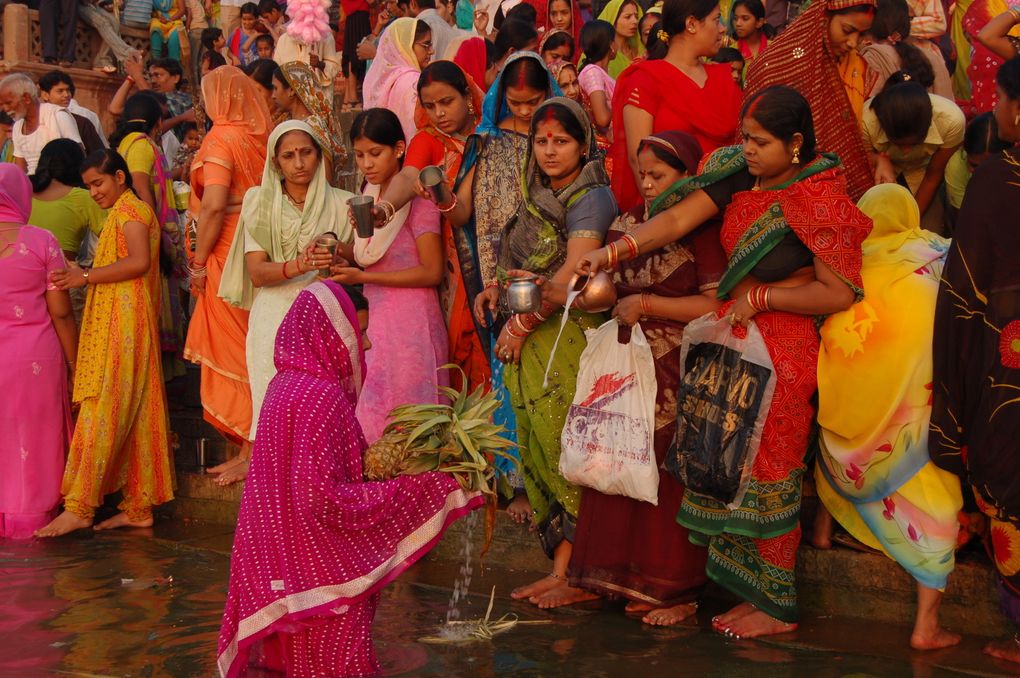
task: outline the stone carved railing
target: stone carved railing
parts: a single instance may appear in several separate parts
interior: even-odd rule
[[[36,79],[55,67],[42,62],[41,45],[38,12],[20,4],[7,4],[0,18],[0,31],[3,41],[3,60],[0,64],[0,76],[4,72],[24,72]],[[101,37],[89,26],[79,20],[76,30],[75,62],[69,71],[76,85],[76,99],[84,106],[97,112],[108,132],[113,128],[114,120],[108,111],[110,100],[122,81],[122,76],[105,74],[91,70],[94,58],[101,45]],[[148,48],[149,40],[147,30],[121,26],[121,34],[125,42],[143,51]]]

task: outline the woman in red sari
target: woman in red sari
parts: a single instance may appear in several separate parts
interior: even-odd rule
[[[536,11],[536,28],[543,37],[556,30],[566,31],[573,37],[576,50],[575,59],[579,57],[580,31],[584,23],[580,10],[580,3],[576,0],[523,0],[525,4],[531,5]]]
[[[631,65],[618,77],[612,104],[614,137],[610,155],[612,162],[611,186],[623,213],[642,203],[636,181],[638,175],[637,150],[640,141],[651,134],[667,130],[683,131],[695,136],[705,154],[732,142],[736,135],[742,93],[732,78],[729,64],[703,64],[703,57],[713,57],[724,43],[725,31],[719,19],[720,11],[717,0],[667,0],[663,8],[662,21],[663,29],[653,38],[667,44],[665,57],[660,59],[649,58]]]
[[[418,183],[419,171],[428,166],[439,166],[444,169],[448,185],[452,185],[460,169],[467,137],[473,133],[481,110],[482,94],[471,78],[456,64],[450,61],[437,61],[426,67],[419,78],[416,122],[419,130],[407,148],[403,168],[394,178],[376,206],[377,220],[383,223],[388,203],[397,211],[415,196],[431,197]],[[461,367],[467,376],[471,389],[488,382],[490,377],[487,354],[483,349],[471,314],[450,221],[443,218],[441,226],[446,265],[440,289],[440,299],[446,318],[450,347],[450,360]],[[452,374],[455,383],[460,375]]]
[[[780,36],[770,43],[765,58],[754,60],[747,68],[745,89],[748,97],[767,87],[780,84],[793,87],[806,98],[814,116],[814,126],[820,147],[837,155],[844,167],[850,196],[856,201],[874,184],[874,175],[860,129],[864,102],[878,76],[856,50],[860,39],[871,28],[877,0],[815,0]]]
[[[720,309],[739,334],[752,318],[762,334],[778,378],[751,475],[750,486],[739,507],[732,510],[714,498],[687,490],[677,520],[691,531],[691,540],[708,547],[707,576],[745,601],[712,621],[716,631],[747,639],[795,630],[798,616],[794,575],[795,557],[801,534],[799,515],[804,462],[814,411],[811,400],[816,388],[819,339],[815,326],[816,317],[847,309],[861,295],[861,245],[872,225],[850,200],[838,158],[816,151],[811,111],[805,99],[792,88],[775,85],[747,99],[741,117],[742,147],[721,148],[707,158],[697,178],[676,186],[651,205],[655,216],[629,235],[634,239],[627,248],[612,244],[583,258],[577,272],[604,268],[614,258],[627,258],[631,251],[648,252],[676,241],[722,211],[724,215],[721,239],[730,261],[717,289],[719,299],[734,299]]]
[[[676,393],[681,377],[680,351],[685,323],[718,308],[715,291],[727,263],[720,243],[718,220],[713,220],[682,239],[623,264],[614,276],[619,300],[612,315],[627,326],[639,323],[652,349],[655,364],[656,392],[654,447],[659,471],[658,506],[620,495],[607,495],[591,489],[583,488],[570,569],[571,584],[606,596],[627,598],[627,613],[641,613],[646,624],[661,626],[676,624],[695,613],[697,593],[705,583],[706,550],[691,543],[688,530],[675,522],[684,494],[684,487],[661,468],[676,431],[677,400]],[[635,229],[647,218],[647,208],[658,195],[695,171],[702,154],[697,141],[688,133],[668,131],[642,139],[638,155],[644,204],[617,218],[606,239],[612,243]]]

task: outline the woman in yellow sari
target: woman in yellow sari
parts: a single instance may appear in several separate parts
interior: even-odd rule
[[[158,261],[162,230],[152,209],[133,192],[127,164],[118,153],[104,148],[86,159],[82,176],[94,200],[108,212],[91,269],[75,267],[53,273],[50,279],[58,289],[80,288],[90,283],[81,329],[73,400],[81,405],[62,484],[64,511],[48,525],[34,533],[40,537],[51,537],[92,526],[94,513],[106,494],[123,491],[120,513],[96,526],[97,530],[127,526],[144,528],[153,524],[151,507],[173,499],[168,416],[160,359],[159,314],[161,285]]]
[[[874,221],[874,228],[863,244],[862,275],[867,296],[847,310],[829,316],[822,328],[818,367],[820,454],[815,470],[816,488],[825,508],[855,539],[883,552],[903,566],[918,582],[918,604],[911,644],[914,649],[935,649],[956,644],[960,637],[939,627],[938,610],[943,590],[953,567],[962,497],[959,478],[931,463],[927,444],[932,392],[932,343],[936,297],[950,241],[920,228],[920,211],[910,192],[898,184],[882,184],[869,190],[857,206]]]

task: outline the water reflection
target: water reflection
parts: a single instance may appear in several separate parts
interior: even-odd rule
[[[185,549],[135,534],[84,534],[43,542],[0,542],[0,676],[34,677],[55,675],[204,677],[215,675],[215,646],[228,577],[228,557],[214,552]],[[654,630],[618,612],[574,611],[549,615],[557,624],[517,628],[491,642],[447,647],[416,643],[418,637],[433,634],[446,616],[450,591],[404,579],[387,588],[376,620],[375,641],[384,672],[391,676],[606,676],[643,677],[763,675],[832,678],[875,675],[934,678],[955,674],[922,662],[897,661],[725,639],[693,624]],[[511,610],[536,619],[544,615],[527,605],[497,598],[494,617]],[[472,597],[461,613],[466,620],[483,616],[488,595]]]

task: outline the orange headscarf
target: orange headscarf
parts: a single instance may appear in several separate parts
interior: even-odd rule
[[[202,92],[206,113],[213,126],[206,135],[192,165],[193,171],[206,163],[213,163],[224,167],[232,172],[231,193],[243,195],[246,190],[260,182],[265,160],[267,139],[272,127],[271,115],[261,93],[254,82],[239,69],[232,66],[222,66],[208,73],[202,80]]]
[[[781,84],[792,86],[807,99],[811,109],[819,150],[836,153],[844,167],[850,196],[856,201],[875,183],[857,117],[838,62],[831,55],[828,45],[828,31],[830,12],[857,6],[875,6],[875,0],[816,0],[780,36],[770,43],[768,51],[749,65],[744,99],[769,86]],[[860,59],[855,78],[866,78],[864,59]]]

